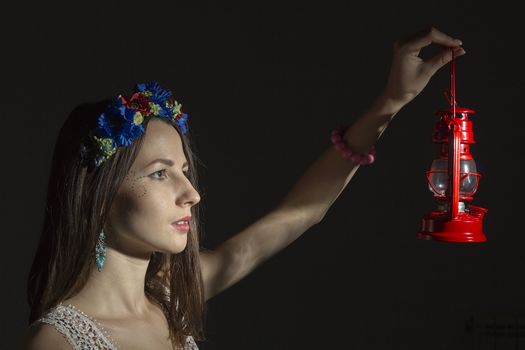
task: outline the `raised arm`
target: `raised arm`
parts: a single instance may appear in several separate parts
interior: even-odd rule
[[[205,288],[206,299],[211,298],[243,278],[264,261],[289,245],[313,225],[321,221],[330,207],[349,183],[359,166],[351,161],[345,161],[332,145],[326,149],[311,165],[274,209],[258,220],[218,246],[214,251],[201,252],[201,263]],[[466,52],[459,47],[461,43],[433,28],[432,28],[418,32],[412,36],[394,43],[393,58],[389,77],[385,88],[368,109],[347,129],[344,138],[349,148],[358,152],[366,152],[375,144],[398,111],[418,95],[427,84],[433,74],[452,59],[451,47],[457,57]],[[441,44],[444,48],[440,53],[424,62],[418,55],[421,49],[432,43]]]

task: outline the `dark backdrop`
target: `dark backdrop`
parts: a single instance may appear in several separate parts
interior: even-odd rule
[[[397,115],[377,145],[378,159],[374,165],[361,168],[322,222],[227,291],[210,300],[205,349],[513,349],[525,347],[523,328],[525,321],[523,231],[519,225],[523,191],[521,183],[523,75],[524,44],[521,12],[504,3],[424,1],[387,3],[339,1],[238,2],[83,2],[61,1],[3,5],[0,24],[2,39],[2,166],[3,276],[2,348],[12,348],[27,326],[26,278],[37,243],[53,146],[61,124],[75,104],[129,92],[135,82],[155,80],[172,90],[187,110],[196,140],[196,151],[207,167],[202,169],[205,247],[212,248],[259,218],[274,206],[329,143],[329,133],[339,122],[352,123],[369,105],[387,81],[393,40],[430,25],[463,40],[467,54],[457,60],[457,92],[459,105],[477,110],[473,118],[476,141],[472,151],[483,177],[473,203],[490,209],[483,223],[488,240],[485,244],[452,244],[417,240],[415,236],[421,216],[435,207],[424,175],[436,152],[430,138],[436,110],[447,105],[442,93],[449,86],[448,65],[435,75],[425,90]]]

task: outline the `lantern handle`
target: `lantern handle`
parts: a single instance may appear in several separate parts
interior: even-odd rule
[[[451,62],[450,75],[450,91],[451,97],[450,95],[449,103],[451,107],[454,111],[454,117],[456,117],[455,110],[457,103],[456,99],[455,68],[455,57],[454,50],[455,49],[451,48],[452,58]]]
[[[450,107],[454,111],[453,114],[455,118],[455,113],[455,109],[457,105],[456,97],[455,80],[455,56],[454,51],[455,50],[451,49],[452,53],[452,59],[450,69],[450,89],[448,90],[444,90],[443,93]]]

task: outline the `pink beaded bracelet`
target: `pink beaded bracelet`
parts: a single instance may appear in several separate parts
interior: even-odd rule
[[[339,126],[332,131],[331,140],[337,150],[341,153],[342,157],[346,160],[352,160],[352,162],[360,164],[372,164],[375,160],[376,151],[373,145],[367,154],[361,154],[354,152],[348,148],[346,144],[343,140],[343,136],[348,126]]]

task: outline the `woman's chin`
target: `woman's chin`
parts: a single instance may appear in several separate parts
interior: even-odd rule
[[[178,241],[179,242],[173,242],[168,246],[159,247],[158,251],[162,253],[169,254],[178,254],[182,252],[186,249],[187,243],[186,241],[182,242]]]

